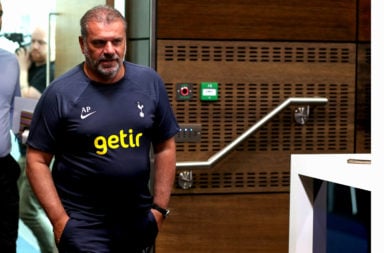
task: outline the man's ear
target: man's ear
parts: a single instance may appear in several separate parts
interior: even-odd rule
[[[79,44],[81,48],[82,53],[84,54],[84,41],[82,36],[79,36],[78,38]]]

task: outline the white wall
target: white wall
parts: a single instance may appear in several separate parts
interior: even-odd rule
[[[1,34],[6,33],[21,33],[26,35],[30,35],[31,31],[35,26],[40,25],[48,25],[48,16],[49,12],[55,12],[56,0],[50,0],[49,1],[43,0],[35,0],[31,1],[27,0],[1,0],[2,6],[4,11]],[[9,41],[3,37],[0,37],[0,47],[6,49],[10,51],[14,51],[18,46],[18,44]]]

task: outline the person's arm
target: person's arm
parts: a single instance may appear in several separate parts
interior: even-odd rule
[[[29,85],[28,78],[28,71],[32,63],[29,50],[25,48],[19,48],[16,52],[20,68],[20,83],[21,93],[22,97],[30,98],[39,99],[41,95],[41,92],[34,87]]]
[[[55,238],[56,242],[59,242],[60,237],[69,218],[62,204],[55,187],[54,184],[49,167],[51,161],[53,156],[52,154],[46,153],[28,146],[27,153],[27,163],[26,172],[31,186],[37,198],[41,204],[53,226]]]
[[[29,51],[27,48],[22,47],[16,50],[16,54],[18,59],[20,70],[20,84],[21,90],[25,89],[29,87],[28,80],[28,70],[31,65],[31,61]]]
[[[38,99],[41,97],[41,93],[36,88],[32,86],[27,86],[29,87],[26,87],[21,90],[22,96],[23,97],[29,98]]]
[[[155,166],[153,191],[154,193],[154,203],[163,208],[167,208],[170,200],[170,197],[174,182],[176,169],[176,147],[174,138],[171,138],[155,146],[154,147],[154,166]],[[160,228],[163,220],[162,214],[156,210],[152,210]]]

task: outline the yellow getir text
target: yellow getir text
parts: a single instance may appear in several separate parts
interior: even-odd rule
[[[131,129],[129,129],[126,133],[124,130],[120,130],[118,134],[112,134],[108,136],[97,136],[94,140],[94,146],[96,149],[96,153],[100,155],[105,155],[108,151],[110,149],[117,149],[122,148],[126,149],[131,148],[135,148],[140,147],[140,138],[141,138],[143,134],[141,133],[136,133]]]

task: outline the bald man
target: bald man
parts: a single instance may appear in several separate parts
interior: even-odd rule
[[[42,27],[37,27],[32,33],[31,45],[29,49],[25,48],[20,48],[16,51],[18,58],[20,66],[20,73],[21,71],[20,79],[21,89],[23,97],[33,98],[38,99],[46,87],[47,83],[46,78],[46,69],[48,49],[48,35],[46,29]],[[54,62],[50,60],[50,74],[49,81],[52,81],[54,77]]]

